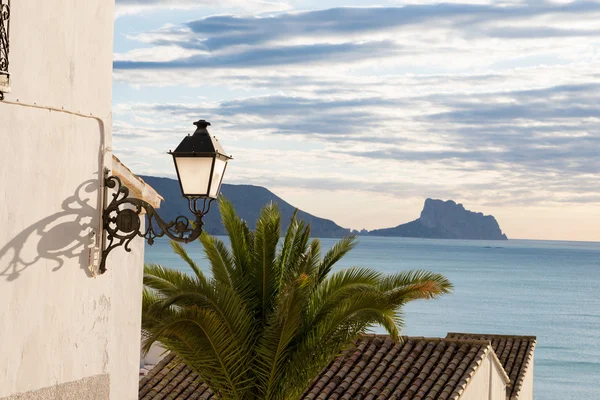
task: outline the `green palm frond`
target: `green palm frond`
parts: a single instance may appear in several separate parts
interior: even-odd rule
[[[222,196],[219,202],[219,209],[221,213],[222,222],[227,232],[230,241],[231,249],[231,253],[236,267],[242,271],[246,271],[249,266],[251,257],[251,252],[249,247],[251,242],[251,234],[245,221],[241,220],[236,213],[232,203]]]
[[[264,321],[268,313],[272,311],[281,275],[281,271],[276,264],[276,256],[280,233],[280,215],[279,211],[275,205],[271,204],[262,209],[257,222],[254,237],[254,251],[252,255],[252,262],[251,275],[255,293],[259,302],[258,317]]]
[[[381,273],[372,269],[355,267],[334,273],[324,281],[312,292],[310,301],[308,306],[307,323],[313,324],[326,317],[332,308],[336,306],[342,300],[358,293],[373,291],[378,289]]]
[[[156,290],[158,293],[165,294],[175,293],[181,290],[197,290],[199,281],[183,272],[166,268],[162,266],[154,264],[146,263],[144,266],[144,273],[143,282],[146,287]]]
[[[295,282],[290,284],[281,297],[276,312],[272,313],[265,326],[261,341],[256,344],[256,368],[257,378],[261,381],[260,390],[265,399],[279,399],[285,388],[283,381],[287,369],[287,365],[292,343],[301,326],[302,308],[299,302],[302,290],[299,283]]]
[[[290,227],[293,231],[289,246],[288,253],[285,257],[286,261],[282,268],[282,280],[281,285],[285,285],[291,280],[296,279],[301,269],[304,256],[308,250],[308,242],[310,238],[310,225],[305,224],[304,221],[297,221],[294,227]]]
[[[321,247],[319,239],[313,239],[308,246],[306,253],[304,255],[298,270],[299,274],[304,274],[310,276],[312,281],[313,285],[317,283],[317,281],[315,278],[317,274],[317,270],[321,263]]]
[[[343,238],[330,249],[326,254],[319,268],[318,279],[319,282],[323,280],[329,273],[336,262],[337,263],[344,256],[356,246],[356,236],[352,235]]]
[[[214,286],[209,286],[198,292],[183,292],[167,297],[161,299],[160,304],[163,310],[175,307],[179,309],[190,308],[205,309],[213,311],[220,319],[224,323],[229,327],[230,334],[246,336],[251,333],[253,326],[253,319],[243,300],[229,287],[217,284]]]
[[[158,295],[156,291],[152,290],[153,289],[144,288],[142,295],[142,312],[143,316],[142,321],[142,331],[143,337],[147,330],[151,330],[160,320],[163,313],[162,301],[162,297]]]
[[[188,265],[193,271],[198,279],[202,281],[206,281],[206,278],[203,273],[195,262],[191,258],[183,247],[181,243],[173,241],[170,241],[170,244],[174,252],[182,258]]]
[[[233,288],[234,284],[233,280],[236,274],[232,256],[222,241],[214,237],[203,232],[200,237],[200,241],[203,246],[205,255],[209,262],[211,267],[211,271],[214,279]]]
[[[443,275],[431,272],[420,270],[414,271],[405,271],[384,277],[381,280],[380,288],[384,291],[388,293],[391,299],[397,299],[393,301],[424,299],[431,299],[440,297],[441,295],[450,293],[453,289],[452,283]]]
[[[178,356],[185,362],[202,370],[202,376],[209,380],[217,393],[226,398],[243,399],[243,393],[248,389],[246,379],[249,357],[246,347],[228,334],[228,328],[212,310],[193,308],[184,308],[165,317],[156,327],[154,331],[147,339],[145,345],[145,351],[149,343],[159,340],[164,344],[168,346],[176,343]]]
[[[284,266],[287,265],[287,261],[290,253],[293,242],[299,226],[297,223],[296,219],[298,211],[299,210],[295,209],[291,218],[290,223],[286,232],[285,235],[282,247],[280,250],[276,260],[277,266],[278,269],[283,270]]]
[[[230,241],[229,247],[221,240],[203,232],[200,238],[212,274],[206,275],[180,244],[172,244],[173,249],[192,270],[193,275],[151,264],[145,265],[142,304],[142,334],[144,351],[158,341],[194,370],[219,398],[241,400],[294,400],[299,398],[311,380],[344,350],[352,346],[356,339],[376,326],[382,326],[393,338],[398,339],[403,325],[402,305],[414,300],[435,298],[452,291],[452,285],[443,275],[422,271],[410,271],[387,275],[373,269],[357,267],[332,272],[335,264],[357,244],[354,236],[343,238],[322,256],[320,240],[310,240],[310,225],[298,220],[296,211],[280,245],[281,214],[273,203],[264,207],[259,215],[255,231],[236,215],[232,203],[222,197],[219,205],[223,223]]]

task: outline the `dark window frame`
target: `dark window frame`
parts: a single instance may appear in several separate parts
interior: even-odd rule
[[[0,76],[9,77],[9,45],[10,11],[10,0],[0,0]]]

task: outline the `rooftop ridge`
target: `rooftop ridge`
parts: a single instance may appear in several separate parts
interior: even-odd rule
[[[449,338],[483,338],[491,340],[494,351],[502,366],[505,373],[512,378],[507,386],[507,399],[514,400],[518,399],[523,385],[526,373],[532,366],[533,355],[537,340],[536,336],[498,334],[480,333],[465,333],[449,332],[446,337]]]
[[[435,337],[413,336],[399,336],[399,342],[410,340],[432,342],[464,343],[469,344],[478,344],[483,345],[490,344],[491,346],[491,341],[487,339],[463,338],[452,338],[444,337],[446,338]],[[387,339],[392,339],[390,335],[384,334],[366,334],[357,339],[357,341],[364,339],[374,338]]]
[[[530,335],[516,335],[502,334],[480,333],[453,332],[447,332],[446,339],[453,335],[470,336],[485,336],[497,338],[509,338],[524,339],[533,340],[537,341],[537,337]]]

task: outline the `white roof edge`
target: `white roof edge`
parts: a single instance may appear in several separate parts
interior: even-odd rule
[[[510,379],[505,370],[501,362],[490,344],[488,350],[492,357],[496,365],[499,369],[504,379],[506,384],[508,385],[511,383]]]
[[[525,371],[525,373],[532,367],[531,362],[534,355],[534,351],[538,340],[533,339],[531,343],[531,348],[527,355],[522,367]],[[515,392],[511,398],[518,399],[522,388],[523,380],[525,374],[520,374],[520,379],[513,384],[516,386]]]
[[[508,386],[510,382],[510,379],[507,374],[494,351],[489,341],[487,341],[488,344],[483,353],[479,358],[479,360],[474,360],[477,366],[471,372],[466,379],[465,383],[462,386],[455,394],[455,395],[449,398],[452,400],[459,400],[467,389],[485,358],[491,354],[491,356],[501,372],[501,375],[505,381],[505,384]]]
[[[132,196],[145,201],[155,208],[159,208],[161,203],[164,199],[148,184],[136,175],[117,158],[116,156],[112,155],[112,174],[120,178],[123,184],[129,188]]]

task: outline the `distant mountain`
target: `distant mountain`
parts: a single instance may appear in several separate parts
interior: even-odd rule
[[[391,228],[369,231],[367,235],[378,236],[387,236],[454,239],[508,240],[506,235],[502,233],[498,223],[493,216],[471,211],[465,209],[462,204],[458,204],[451,200],[445,201],[427,198],[419,219]]]
[[[250,227],[254,229],[260,209],[271,201],[277,203],[282,215],[282,233],[286,230],[295,208],[265,188],[251,185],[238,185],[222,184],[221,193],[234,204],[236,211],[241,218],[247,221]],[[187,201],[182,196],[179,181],[172,179],[148,176],[141,176],[141,178],[156,190],[165,200],[161,205],[159,213],[164,220],[171,221],[180,215],[191,216]],[[299,210],[298,218],[311,224],[311,232],[314,237],[342,237],[348,235],[350,231],[339,226],[330,220],[320,218]],[[218,208],[214,203],[212,209],[204,218],[204,230],[208,233],[215,235],[221,235],[225,234]]]

